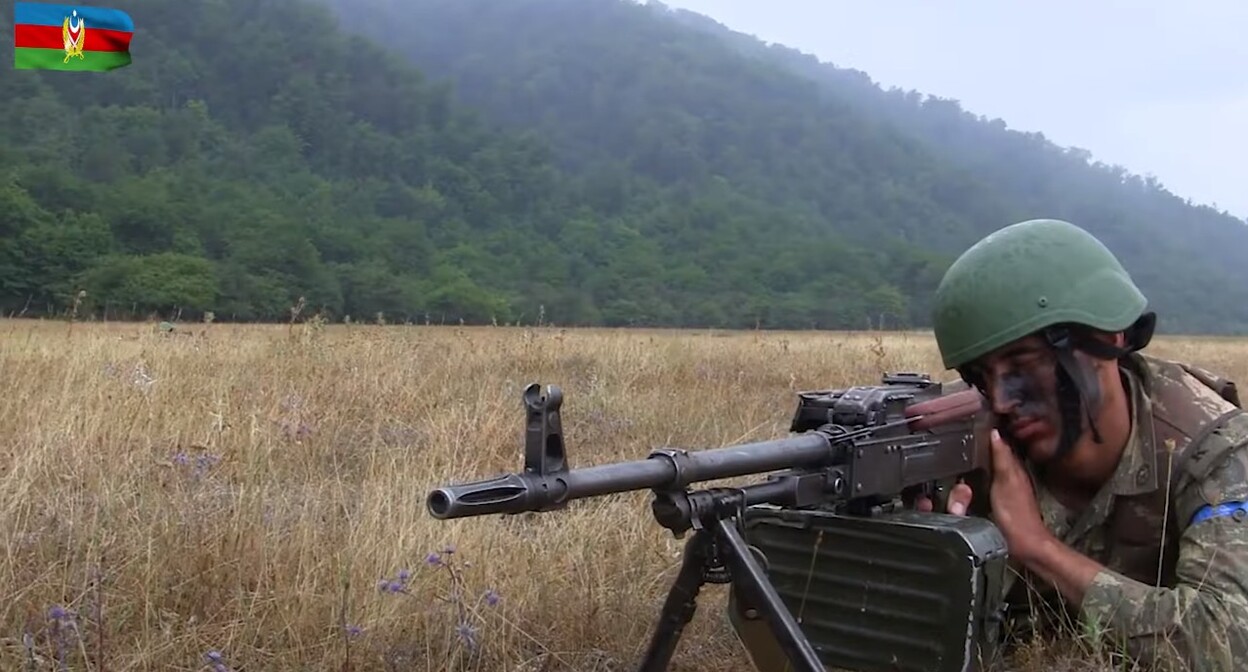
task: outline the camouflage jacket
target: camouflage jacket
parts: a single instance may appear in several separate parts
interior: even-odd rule
[[[1155,669],[1225,672],[1248,665],[1248,519],[1248,414],[1236,414],[1236,407],[1182,365],[1147,356],[1133,355],[1123,368],[1132,406],[1132,431],[1116,472],[1081,513],[1069,512],[1037,483],[1037,496],[1044,521],[1059,539],[1106,567],[1094,579],[1076,610],[1085,632],[1107,634],[1116,649]]]

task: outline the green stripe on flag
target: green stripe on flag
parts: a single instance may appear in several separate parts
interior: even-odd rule
[[[131,55],[127,52],[105,51],[85,51],[82,58],[74,56],[65,61],[65,51],[61,49],[37,48],[16,48],[14,54],[15,69],[43,69],[69,71],[106,71],[131,65]]]

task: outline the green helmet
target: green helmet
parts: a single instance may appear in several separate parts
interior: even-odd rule
[[[992,233],[963,253],[949,268],[936,291],[933,323],[936,339],[946,369],[957,368],[1005,344],[1055,324],[1075,323],[1110,332],[1126,330],[1139,320],[1148,302],[1118,260],[1100,241],[1081,228],[1060,220],[1036,219],[1011,225]]]

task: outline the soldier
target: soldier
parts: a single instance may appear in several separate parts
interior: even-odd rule
[[[955,261],[937,289],[933,328],[944,364],[981,391],[995,427],[991,435],[993,466],[989,492],[974,493],[965,483],[955,487],[947,500],[949,513],[987,512],[1003,533],[1019,577],[1009,598],[1027,602],[1023,589],[1055,597],[1080,623],[1106,635],[1133,659],[1156,668],[1223,672],[1248,666],[1248,414],[1239,411],[1234,385],[1194,367],[1139,353],[1151,339],[1156,318],[1121,264],[1103,244],[1082,229],[1060,220],[1032,220],[1009,226],[984,238]]]

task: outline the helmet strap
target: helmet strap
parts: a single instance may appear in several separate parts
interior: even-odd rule
[[[1135,347],[1120,348],[1063,325],[1044,330],[1044,336],[1055,353],[1058,365],[1058,391],[1063,421],[1062,437],[1055,458],[1059,458],[1072,451],[1080,432],[1080,413],[1087,418],[1093,440],[1099,444],[1104,442],[1095,422],[1095,412],[1101,406],[1102,398],[1100,387],[1094,371],[1075,356],[1075,350],[1079,350],[1099,359],[1108,360],[1117,359],[1130,353]]]

